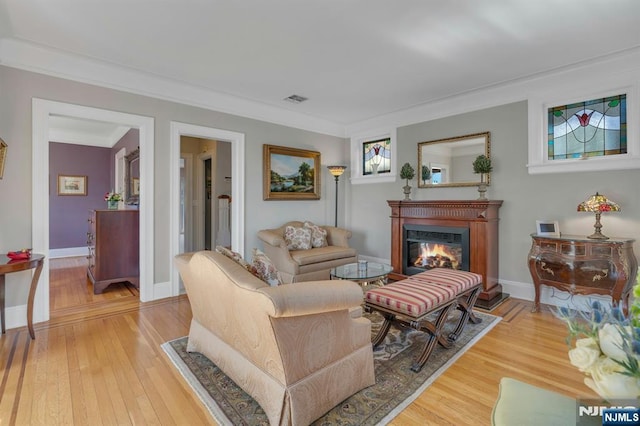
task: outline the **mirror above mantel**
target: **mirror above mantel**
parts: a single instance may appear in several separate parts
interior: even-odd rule
[[[483,154],[490,158],[490,131],[473,134],[418,143],[418,166],[416,176],[418,180],[418,187],[423,188],[479,186],[481,177],[479,174],[474,174],[473,163],[478,156]],[[423,165],[431,172],[428,180],[422,180]],[[485,182],[490,184],[490,172],[485,177]]]

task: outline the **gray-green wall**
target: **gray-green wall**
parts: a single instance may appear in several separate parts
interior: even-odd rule
[[[306,219],[319,223],[334,223],[334,182],[325,165],[349,163],[344,139],[176,103],[61,79],[7,67],[0,65],[0,136],[9,145],[4,177],[0,182],[0,251],[7,251],[30,246],[32,239],[31,205],[32,189],[32,97],[151,117],[155,118],[155,144],[154,173],[155,184],[154,221],[155,238],[153,282],[158,283],[170,281],[169,228],[169,164],[170,122],[175,121],[243,133],[245,137],[245,255],[250,257],[252,247],[262,247],[256,236],[257,231],[266,227],[275,227],[288,220]],[[316,201],[263,201],[262,184],[263,144],[279,145],[321,151],[321,199]],[[7,307],[26,304],[29,280],[27,274],[12,274],[7,277]]]
[[[622,212],[602,215],[603,231],[606,235],[640,238],[640,170],[543,174],[545,175],[529,175],[527,169],[528,135],[527,102],[525,101],[397,128],[398,166],[408,162],[417,167],[417,143],[427,141],[487,131],[491,132],[491,152],[493,171],[487,198],[505,201],[500,210],[500,255],[499,260],[500,282],[518,285],[532,283],[527,266],[527,257],[531,244],[530,234],[535,232],[535,219],[558,220],[562,233],[587,235],[593,232],[594,215],[575,211],[578,204],[597,191],[620,204]],[[382,259],[390,259],[390,210],[385,200],[402,199],[404,180],[393,183],[370,185],[353,185],[349,188],[348,225],[354,232],[354,244],[360,252]],[[476,187],[452,188],[418,188],[415,178],[412,182],[412,200],[476,199],[478,195]],[[640,252],[637,242],[634,248],[637,257]]]

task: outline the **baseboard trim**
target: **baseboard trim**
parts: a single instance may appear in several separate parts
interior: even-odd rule
[[[568,292],[564,292],[548,286],[542,285],[540,291],[540,303],[560,307],[569,307],[579,309],[583,309],[590,305],[590,301],[598,300],[606,305],[611,304],[611,297],[600,295],[586,295],[588,296],[577,295],[571,296]],[[533,283],[527,283],[504,280],[499,280],[504,292],[509,293],[512,297],[533,302],[535,298],[535,289]]]
[[[88,247],[77,247],[54,249],[49,249],[49,259],[69,257],[88,256],[89,254]]]
[[[10,329],[22,327],[27,327],[27,304],[23,305],[8,307],[5,310],[5,318],[6,322],[5,329]]]

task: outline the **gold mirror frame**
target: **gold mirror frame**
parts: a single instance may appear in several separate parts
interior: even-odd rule
[[[418,143],[418,166],[415,174],[418,179],[418,187],[423,188],[454,187],[461,187],[478,186],[481,182],[481,175],[473,173],[473,162],[478,156],[483,154],[490,158],[490,132],[482,132],[473,134]],[[446,181],[439,183],[431,183],[431,179],[426,182],[422,180],[422,165],[430,166],[433,176],[433,170],[440,170],[444,171]],[[485,183],[490,184],[490,172],[485,175]]]
[[[124,198],[126,204],[133,205],[137,205],[139,202],[140,168],[140,150],[138,148],[125,156],[125,194]]]
[[[6,160],[7,153],[7,149],[8,145],[0,138],[0,179],[4,178],[3,177],[4,167]]]

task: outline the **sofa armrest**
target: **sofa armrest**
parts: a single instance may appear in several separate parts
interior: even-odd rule
[[[275,247],[284,247],[286,250],[286,244],[284,239],[282,235],[280,235],[272,230],[260,230],[257,234],[258,238],[265,243]]]
[[[335,280],[333,281],[312,281],[287,284],[274,287],[266,287],[258,290],[263,293],[272,300],[272,306],[267,308],[267,313],[273,317],[289,317],[314,314],[353,308],[361,305],[363,301],[363,293],[361,288],[356,282],[345,280]]]
[[[263,250],[267,256],[273,263],[278,271],[293,275],[297,275],[299,266],[291,256],[290,254],[283,236],[272,230],[262,230],[257,233],[258,238],[264,242]]]
[[[334,246],[349,247],[349,243],[348,240],[352,237],[352,232],[349,230],[341,228],[329,226],[326,226],[323,228],[327,230],[327,240],[329,245]]]

